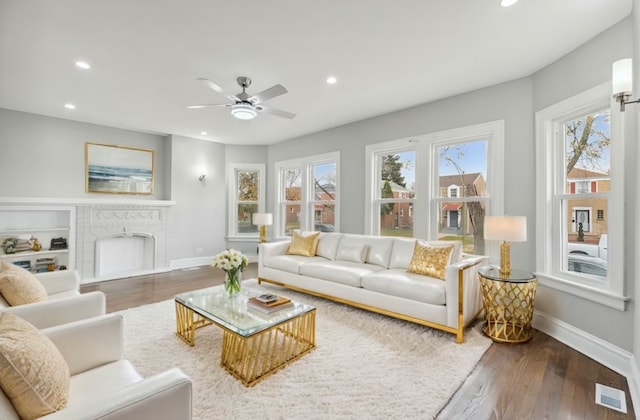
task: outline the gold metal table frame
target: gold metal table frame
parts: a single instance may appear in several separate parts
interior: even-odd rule
[[[191,346],[195,346],[195,330],[213,323],[223,330],[223,337],[221,353],[221,364],[228,372],[239,380],[247,387],[253,386],[265,378],[298,359],[315,348],[315,308],[295,315],[278,323],[256,332],[245,336],[226,327],[216,320],[203,315],[184,305],[176,299],[175,301],[177,336]]]
[[[479,274],[485,317],[484,333],[494,341],[508,343],[522,343],[531,339],[533,332],[531,325],[533,315],[537,282],[534,274],[514,269],[509,276],[500,275],[498,267],[484,267],[479,270]]]

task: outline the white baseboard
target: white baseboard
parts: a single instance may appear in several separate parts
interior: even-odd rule
[[[204,256],[202,257],[188,258],[172,260],[170,262],[170,266],[171,270],[179,269],[188,268],[206,265],[210,265],[213,260],[213,256]],[[248,263],[258,262],[258,255],[247,255]]]
[[[640,406],[640,371],[632,353],[625,350],[549,315],[535,310],[532,323],[533,327],[600,363],[621,375],[626,377],[629,387],[634,407],[637,411]]]

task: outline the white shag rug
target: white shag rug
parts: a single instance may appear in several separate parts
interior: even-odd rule
[[[465,331],[465,344],[455,344],[455,335],[287,290],[281,293],[316,307],[316,349],[250,388],[245,387],[220,366],[222,330],[213,325],[196,330],[196,345],[191,348],[175,335],[175,313],[173,299],[123,311],[125,319],[125,356],[134,363],[140,373],[146,377],[175,366],[183,370],[193,380],[193,411],[195,420],[230,419],[418,419],[430,419],[436,416],[471,372],[492,342],[481,333],[480,322]]]

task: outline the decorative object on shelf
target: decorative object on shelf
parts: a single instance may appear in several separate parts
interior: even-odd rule
[[[53,238],[51,239],[50,250],[55,250],[66,249],[68,248],[67,239],[62,237],[58,238]]]
[[[506,277],[510,275],[511,271],[510,264],[510,242],[523,242],[527,240],[526,216],[486,216],[484,222],[484,239],[489,240],[497,240],[501,241],[500,250],[500,274]]]
[[[149,195],[153,194],[154,173],[154,151],[149,149],[139,149],[128,147],[90,143],[85,144],[86,192],[110,193],[115,194],[128,194]]]
[[[16,252],[16,248],[17,240],[16,238],[7,238],[3,241],[2,248],[5,254],[13,254]]]
[[[222,269],[225,273],[225,281],[224,286],[230,298],[239,294],[241,289],[241,273],[248,264],[248,259],[240,251],[233,249],[228,249],[216,255],[211,265],[216,268]]]
[[[252,224],[259,226],[260,232],[260,243],[266,242],[267,235],[266,232],[266,226],[272,225],[273,221],[273,215],[270,213],[254,213],[252,216]]]
[[[31,243],[31,250],[36,252],[41,250],[42,248],[42,246],[37,237],[32,236],[30,241]]]

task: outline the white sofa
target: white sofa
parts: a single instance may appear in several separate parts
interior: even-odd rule
[[[444,280],[406,272],[412,257],[416,239],[335,233],[321,233],[315,256],[287,255],[290,241],[262,243],[259,250],[258,281],[278,285],[424,325],[455,334],[458,343],[463,342],[463,330],[482,310],[481,294],[477,273],[478,268],[488,264],[488,257],[467,255],[461,252],[462,245],[460,241],[428,241],[429,245],[439,246],[449,244],[454,245],[451,262],[447,267]],[[354,259],[354,250],[366,248],[361,258]]]
[[[41,330],[54,344],[60,352],[69,367],[71,377],[69,398],[66,408],[40,418],[49,420],[60,419],[68,420],[93,419],[126,420],[148,419],[161,420],[188,420],[192,418],[192,382],[179,368],[174,368],[143,379],[133,365],[123,357],[123,316],[118,314],[111,314]],[[0,391],[0,420],[20,420],[6,395]]]
[[[105,314],[106,308],[106,302],[105,295],[98,291],[82,294],[79,290],[80,279],[76,270],[63,270],[34,274],[44,287],[49,297],[46,301],[15,306],[10,306],[0,294],[0,312],[11,312],[29,322],[38,328],[45,328]]]

